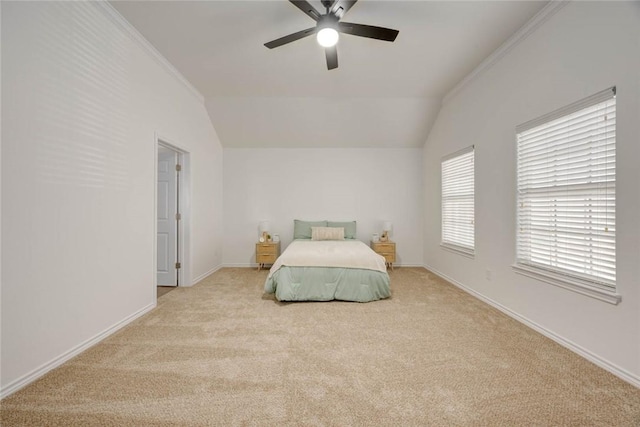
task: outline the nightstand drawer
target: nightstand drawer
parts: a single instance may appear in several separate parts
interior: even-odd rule
[[[272,264],[276,261],[277,257],[276,253],[270,254],[266,254],[258,253],[256,256],[256,262],[260,264]]]
[[[395,253],[395,243],[374,243],[373,246],[374,251],[375,251],[381,254],[390,253]]]
[[[379,252],[380,255],[384,256],[386,262],[389,263],[393,263],[396,261],[396,257],[395,252],[389,253],[383,253]]]
[[[277,245],[273,244],[257,244],[256,246],[256,250],[258,254],[277,254]]]

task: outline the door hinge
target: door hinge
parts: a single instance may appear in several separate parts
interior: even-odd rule
[[[175,268],[178,269],[182,268],[181,267],[181,263],[180,262],[176,262],[175,264]]]
[[[176,164],[176,171],[179,171],[177,172],[181,171],[181,166],[180,164]]]
[[[175,218],[177,220],[181,220],[181,215],[180,213],[176,213]]]

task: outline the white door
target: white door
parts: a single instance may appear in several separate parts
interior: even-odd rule
[[[170,149],[160,146],[158,150],[158,171],[157,194],[157,286],[178,286],[177,266],[178,260],[178,253],[177,249],[178,243],[178,173],[177,169],[178,159],[178,153]]]

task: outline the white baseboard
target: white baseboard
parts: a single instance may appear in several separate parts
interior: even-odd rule
[[[10,383],[0,391],[0,400],[14,393],[24,387],[91,347],[156,307],[156,301],[146,306],[122,320],[75,347]]]
[[[423,267],[473,296],[499,310],[509,316],[531,328],[581,356],[595,364],[636,387],[640,388],[640,377],[595,354],[590,351],[523,316],[513,311],[505,306],[482,294],[470,288],[425,264]]]
[[[219,265],[215,267],[204,273],[192,280],[192,282],[190,286],[192,286],[196,284],[210,275],[216,272],[220,269],[224,267],[224,265]]]

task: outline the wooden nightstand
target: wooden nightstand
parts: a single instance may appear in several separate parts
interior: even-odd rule
[[[265,264],[274,264],[279,255],[280,251],[280,242],[267,242],[265,243],[256,243],[256,261],[258,264],[258,270],[264,267]]]
[[[371,241],[371,248],[377,253],[384,256],[387,265],[393,270],[393,264],[396,260],[396,243],[391,241],[383,242],[375,242]]]

